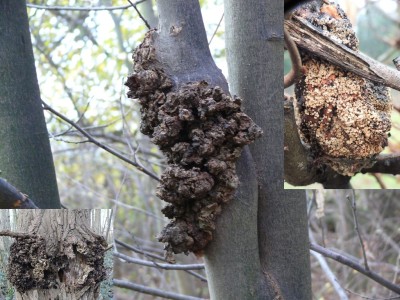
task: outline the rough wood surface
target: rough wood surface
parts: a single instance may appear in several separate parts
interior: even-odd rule
[[[354,51],[332,40],[326,36],[319,30],[315,28],[308,22],[298,17],[294,16],[289,20],[285,20],[285,26],[288,30],[292,38],[300,48],[318,57],[325,59],[333,64],[337,65],[358,75],[369,79],[377,83],[381,83],[387,86],[400,91],[400,72],[374,60],[365,55],[360,52]]]

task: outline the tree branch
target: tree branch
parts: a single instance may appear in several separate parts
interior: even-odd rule
[[[308,22],[294,15],[291,20],[285,20],[285,26],[298,47],[316,56],[324,59],[335,65],[339,66],[360,76],[400,91],[400,73],[396,70],[376,61],[361,53],[350,49],[332,40],[321,31],[313,26]]]
[[[113,284],[114,286],[132,290],[142,293],[149,294],[155,296],[162,297],[167,299],[182,300],[204,300],[206,299],[189,296],[177,294],[172,292],[168,292],[163,290],[152,288],[123,280],[115,279],[113,279]]]
[[[367,271],[370,271],[367,258],[364,244],[359,228],[357,213],[357,208],[355,200],[355,195],[354,190],[351,190],[352,194],[351,200],[349,195],[346,195],[347,200],[349,201],[352,209],[354,224],[354,228],[358,236],[359,240],[362,250],[363,257],[364,261],[364,266]]]
[[[184,265],[176,264],[162,264],[154,262],[148,261],[143,260],[135,258],[129,256],[118,252],[114,252],[114,256],[124,260],[125,261],[129,263],[132,263],[150,267],[153,267],[168,270],[200,270],[204,269],[204,264],[188,264]]]
[[[64,6],[59,6],[41,5],[26,3],[27,7],[38,9],[49,10],[55,10],[76,11],[103,11],[122,10],[127,9],[131,7],[132,5],[136,5],[140,3],[147,1],[145,0],[139,0],[132,4],[120,6],[108,6],[110,7],[104,6],[97,7],[91,6],[82,7]]]
[[[160,180],[156,175],[146,169],[138,163],[130,159],[113,149],[106,145],[102,143],[91,135],[77,124],[69,119],[67,117],[55,110],[43,101],[42,102],[44,109],[49,111],[72,126],[88,139],[88,141],[94,144],[108,152],[113,155],[133,166],[145,174],[158,181]]]
[[[335,275],[328,264],[324,256],[314,251],[312,254],[317,260],[321,267],[321,268],[324,272],[334,288],[337,294],[340,298],[340,300],[348,300],[348,296],[346,295],[345,291],[338,282]],[[309,232],[310,241],[314,243],[315,239],[312,231],[310,229]]]
[[[32,200],[26,195],[22,193],[17,189],[5,180],[0,177],[0,209],[34,209],[38,208]]]
[[[376,159],[376,163],[370,168],[364,169],[360,172],[364,173],[378,173],[391,174],[395,175],[400,174],[400,154],[379,154]]]
[[[311,157],[309,155],[307,150],[302,143],[299,136],[294,114],[294,109],[293,104],[294,98],[285,99],[284,104],[284,177],[285,181],[293,185],[302,186],[311,184],[317,181],[317,169],[313,166]]]
[[[291,58],[292,68],[289,73],[284,76],[284,88],[286,88],[292,85],[299,79],[301,75],[302,65],[302,61],[297,46],[293,40],[292,39],[286,28],[284,28],[284,33],[285,45],[286,47],[289,52],[290,58]]]
[[[139,16],[145,24],[148,29],[151,29],[151,27],[147,21],[140,12],[137,8],[136,5],[139,3],[135,2],[137,3],[133,3],[129,0],[127,0],[135,10]]]
[[[10,230],[3,230],[5,231],[0,231],[0,236],[7,236],[13,238],[26,238],[33,237],[33,235],[31,234],[26,233],[14,232]]]
[[[373,280],[377,282],[388,289],[399,294],[400,294],[400,286],[389,281],[382,277],[376,273],[370,270],[366,270],[362,265],[347,257],[331,250],[316,244],[312,243],[310,245],[310,249],[321,254],[326,257],[330,258],[343,264],[359,272]]]
[[[329,167],[321,168],[314,164],[311,157],[309,156],[308,151],[301,141],[298,132],[294,114],[293,99],[285,99],[284,104],[284,178],[286,182],[296,186],[302,186],[311,184],[317,182],[323,184],[325,189],[335,188],[346,189],[351,189],[350,181],[351,177],[341,175],[337,173]]]

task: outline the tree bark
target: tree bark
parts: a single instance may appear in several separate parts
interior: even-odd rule
[[[231,202],[223,206],[223,212],[217,218],[213,241],[205,249],[204,255],[211,299],[264,299],[268,292],[265,283],[258,255],[257,219],[257,189],[255,171],[249,150],[246,146],[237,165],[239,170],[240,184],[235,197]],[[224,92],[228,93],[228,85],[222,73],[216,66],[213,60],[209,49],[198,0],[182,0],[166,1],[158,1],[159,23],[158,35],[154,42],[158,61],[162,64],[163,69],[169,78],[173,79],[174,89],[178,89],[180,85],[190,82],[205,80],[212,86],[220,86]]]
[[[244,99],[246,110],[250,116],[264,131],[263,137],[250,146],[251,153],[256,163],[259,184],[258,195],[259,208],[258,213],[258,223],[259,253],[262,267],[267,279],[274,290],[274,296],[280,295],[285,299],[311,299],[311,283],[309,258],[306,205],[305,191],[283,191],[283,136],[283,105],[282,101],[283,81],[282,63],[283,59],[283,2],[279,0],[261,2],[256,0],[244,1],[225,0],[226,43],[230,83],[231,91]]]
[[[53,162],[40,96],[31,42],[25,0],[6,0],[0,2],[0,123],[0,164],[1,176],[11,182],[22,191],[27,194],[42,208],[59,208],[60,205]]]
[[[107,244],[104,238],[91,230],[90,219],[90,210],[18,210],[17,215],[17,223],[16,232],[2,232],[1,235],[7,235],[16,239],[10,249],[10,257],[8,265],[8,278],[15,288],[16,300],[63,299],[67,300],[84,299],[98,299],[101,281],[105,279],[106,274],[103,264],[104,254]]]

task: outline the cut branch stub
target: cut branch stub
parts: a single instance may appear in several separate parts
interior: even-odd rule
[[[350,176],[364,168],[371,167],[377,154],[381,152],[387,144],[388,135],[391,125],[390,117],[391,103],[387,88],[333,65],[325,60],[311,56],[305,52],[301,51],[303,61],[304,73],[300,81],[296,86],[296,98],[297,121],[301,134],[302,141],[309,146],[315,162],[328,165],[340,174]],[[353,50],[358,50],[358,41],[347,17],[341,8],[332,2],[325,1],[321,4],[316,2],[304,6],[295,11],[296,16],[305,20],[323,32],[330,38]]]
[[[212,240],[215,218],[221,211],[221,205],[232,199],[239,183],[235,164],[244,146],[251,143],[262,134],[261,129],[241,110],[241,98],[232,97],[218,86],[212,86],[204,80],[176,85],[172,76],[167,76],[157,55],[157,49],[153,46],[158,33],[153,29],[147,33],[143,42],[133,53],[134,73],[130,75],[126,83],[130,90],[127,95],[132,98],[138,98],[141,105],[141,132],[151,137],[152,142],[156,144],[167,157],[169,165],[161,176],[161,181],[156,194],[163,200],[169,203],[162,211],[171,221],[160,234],[159,240],[165,243],[168,257],[173,253],[190,252],[201,253],[202,249]]]

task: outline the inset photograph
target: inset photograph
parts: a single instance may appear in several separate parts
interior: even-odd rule
[[[400,133],[399,129],[400,115],[400,51],[399,42],[400,30],[398,25],[400,21],[399,2],[394,0],[374,1],[327,1],[304,1],[305,4],[293,8],[285,13],[285,105],[285,143],[284,148],[285,170],[285,188],[306,187],[373,189],[400,189]]]
[[[113,299],[112,286],[113,262],[112,248],[113,242],[112,210],[103,209],[69,210],[64,209],[56,210],[49,209],[45,210],[38,209],[28,210],[13,210],[1,209],[0,214],[0,299],[8,300],[19,299]]]

